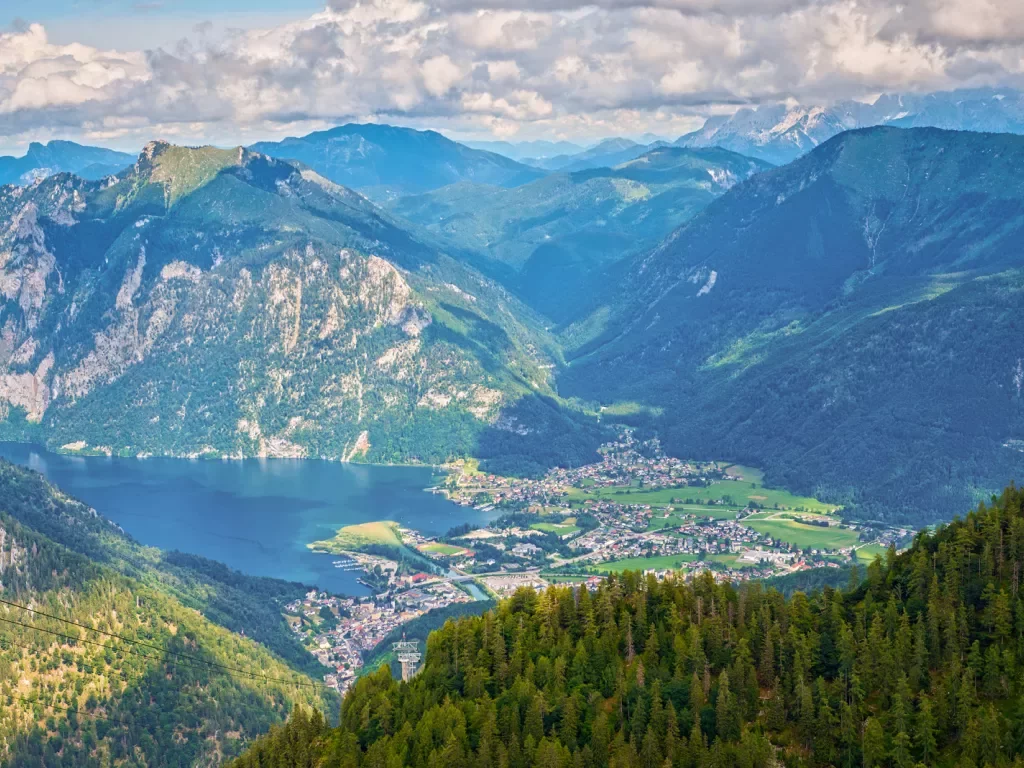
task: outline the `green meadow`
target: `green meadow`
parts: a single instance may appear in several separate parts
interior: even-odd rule
[[[653,506],[671,506],[698,514],[717,517],[728,517],[752,502],[765,509],[779,509],[800,510],[820,514],[832,514],[839,508],[810,497],[799,496],[782,489],[765,488],[762,483],[762,473],[754,468],[737,465],[728,465],[725,470],[736,475],[737,479],[722,480],[705,487],[689,487],[645,490],[636,483],[628,486],[613,486],[600,488],[590,485],[580,488],[569,488],[567,501],[577,507],[589,500],[612,501],[623,504],[641,504]],[[685,499],[692,499],[692,504],[685,503]]]
[[[382,545],[392,547],[403,547],[403,542],[399,531],[400,525],[393,521],[375,521],[355,525],[345,526],[338,530],[334,537],[330,539],[311,543],[307,546],[312,549],[324,549],[331,552],[346,551],[360,551],[367,546],[376,545]]]
[[[855,550],[857,559],[860,564],[869,563],[873,562],[876,556],[880,556],[884,559],[886,555],[886,548],[878,544],[868,544]]]
[[[857,531],[832,526],[826,527],[806,524],[790,517],[771,512],[752,514],[744,519],[743,523],[758,532],[801,548],[836,549],[855,545],[859,539]]]
[[[433,553],[450,556],[471,552],[463,547],[452,545],[441,542],[428,542],[417,547],[418,550],[425,553]]]
[[[553,533],[560,536],[579,532],[583,529],[573,523],[566,522],[562,523],[536,523],[531,525],[530,528],[536,530],[548,533]]]
[[[628,570],[632,571],[675,569],[684,567],[688,563],[698,560],[697,555],[677,554],[675,555],[664,555],[645,557],[636,557],[604,562],[589,566],[587,570],[594,573],[606,573],[611,572],[618,573]]]

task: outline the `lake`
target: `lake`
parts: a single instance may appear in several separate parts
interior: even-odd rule
[[[362,572],[334,568],[335,556],[314,554],[305,547],[309,542],[329,538],[344,525],[379,520],[391,520],[433,536],[465,523],[486,524],[497,516],[451,503],[442,496],[423,491],[437,480],[430,468],[356,465],[316,460],[256,459],[240,461],[194,460],[159,458],[137,459],[65,456],[26,444],[0,443],[0,457],[42,473],[57,487],[88,504],[144,544],[208,557],[250,574],[303,582],[338,594],[365,595],[371,592],[356,581]]]

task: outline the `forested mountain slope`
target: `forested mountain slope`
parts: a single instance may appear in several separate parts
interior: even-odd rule
[[[559,323],[572,319],[600,287],[595,281],[606,265],[652,246],[734,185],[769,168],[768,164],[717,148],[693,150],[666,147],[653,150],[615,167],[556,174],[509,190],[462,183],[424,194],[402,198],[391,206],[392,211],[482,256],[481,268],[497,275],[533,308]]]
[[[251,739],[287,715],[295,704],[333,708],[332,698],[309,677],[283,662],[282,657],[319,677],[320,671],[292,638],[280,614],[280,604],[304,593],[303,585],[247,577],[208,561],[141,547],[88,507],[67,497],[30,472],[0,462],[0,688],[0,764],[7,766],[155,766],[214,765],[236,753]]]
[[[253,145],[252,150],[275,158],[300,161],[332,181],[357,190],[375,200],[386,201],[402,195],[417,194],[461,181],[502,186],[516,186],[544,176],[544,171],[515,161],[499,154],[472,148],[450,140],[435,131],[422,131],[387,125],[365,124],[348,124],[302,137],[291,137],[279,142],[261,142]]]
[[[627,399],[666,409],[658,426],[674,454],[719,456],[765,467],[771,480],[854,506],[857,514],[918,522],[949,517],[988,489],[997,488],[1024,470],[1019,330],[1020,269],[1024,267],[1024,136],[878,128],[842,134],[789,166],[759,174],[732,189],[655,248],[609,279],[603,305],[566,335],[578,347],[562,390],[601,400]]]
[[[242,149],[184,148],[153,142],[133,167],[112,181],[90,182],[62,174],[26,188],[0,187],[0,414],[7,434],[73,449],[129,454],[302,456],[393,461],[442,461],[454,455],[518,452],[514,443],[542,442],[546,451],[573,422],[552,399],[551,373],[558,360],[558,350],[525,308],[499,287],[357,194],[310,171]],[[588,452],[587,440],[570,449]]]
[[[750,581],[736,589],[705,574],[691,583],[630,573],[608,579],[596,592],[553,587],[540,596],[524,589],[484,616],[451,622],[430,637],[423,671],[407,685],[394,682],[386,668],[360,681],[346,697],[338,730],[303,717],[255,745],[236,767],[410,765],[687,767],[788,765],[803,766],[1019,765],[1024,757],[1024,713],[1019,666],[1024,657],[1024,604],[1018,586],[1024,555],[1024,493],[1011,487],[998,500],[935,532],[920,534],[910,550],[869,566],[866,580],[851,591],[793,595],[789,600]]]

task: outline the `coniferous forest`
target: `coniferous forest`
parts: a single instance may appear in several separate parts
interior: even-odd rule
[[[757,583],[717,584],[707,572],[688,583],[631,573],[611,577],[595,591],[554,586],[540,595],[524,589],[483,616],[451,621],[429,637],[423,670],[409,683],[395,682],[386,666],[360,680],[344,701],[339,727],[330,728],[319,714],[300,711],[235,762],[236,768],[307,766],[550,768],[705,768],[723,766],[1000,766],[1024,764],[1024,595],[1019,591],[1024,550],[1024,491],[1010,486],[1000,497],[934,532],[921,532],[908,552],[877,559],[850,588],[784,596]]]

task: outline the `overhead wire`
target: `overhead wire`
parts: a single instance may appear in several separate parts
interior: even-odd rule
[[[247,678],[299,687],[326,688],[326,684],[320,681],[283,678],[257,673],[212,661],[188,654],[167,650],[155,645],[96,628],[65,618],[53,615],[24,605],[0,598],[0,603],[109,637],[128,644],[156,650],[163,656],[174,656],[188,661],[178,661],[104,643],[59,632],[32,624],[0,617],[0,621],[38,631],[75,642],[80,642],[119,652],[123,652],[149,659],[182,666],[194,668],[200,665],[219,670],[228,676],[243,676]]]

